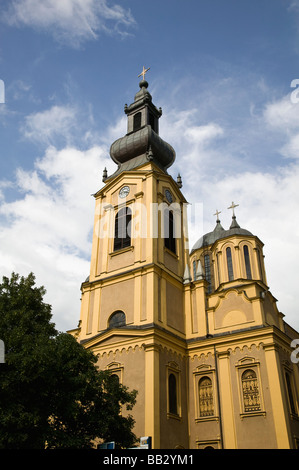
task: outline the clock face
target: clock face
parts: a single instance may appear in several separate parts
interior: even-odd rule
[[[122,188],[121,189],[119,193],[119,196],[122,198],[124,198],[129,194],[130,190],[129,186],[125,186]]]
[[[171,192],[167,189],[165,191],[165,195],[168,201],[169,202],[171,203],[173,199],[172,196]]]

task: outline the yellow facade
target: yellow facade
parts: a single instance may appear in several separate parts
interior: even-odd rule
[[[128,117],[128,133],[111,146],[111,157],[118,165],[117,172],[105,178],[105,184],[95,195],[95,212],[90,274],[83,284],[79,327],[70,331],[83,345],[98,354],[98,368],[111,370],[128,388],[138,390],[137,402],[132,412],[136,422],[135,433],[138,437],[151,436],[154,449],[194,448],[299,448],[299,409],[298,405],[299,375],[298,364],[291,360],[291,340],[299,336],[284,320],[267,285],[263,254],[263,245],[257,236],[239,227],[233,212],[231,229],[224,230],[218,218],[214,231],[201,238],[189,253],[186,220],[186,201],[182,193],[180,180],[176,181],[166,171],[175,158],[174,150],[158,136],[158,122],[163,111],[153,106],[147,82],[143,80],[132,104],[124,109]]]

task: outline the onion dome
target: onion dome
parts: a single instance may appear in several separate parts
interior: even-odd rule
[[[135,94],[134,101],[130,106],[125,105],[124,110],[128,117],[127,130],[127,134],[123,137],[116,140],[110,147],[110,155],[113,161],[118,165],[118,170],[111,176],[114,176],[125,170],[131,170],[151,161],[164,171],[172,165],[175,159],[175,152],[171,145],[164,141],[159,135],[158,121],[162,114],[162,109],[155,106],[152,102],[152,98],[148,90],[148,82],[143,79],[139,84],[140,90]]]

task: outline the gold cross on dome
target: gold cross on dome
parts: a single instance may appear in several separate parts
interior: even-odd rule
[[[233,211],[233,216],[235,216],[234,209],[234,208],[239,206],[239,205],[234,203],[233,201],[230,207],[228,207],[228,209],[232,209]]]
[[[218,217],[221,212],[221,211],[216,210],[215,215],[214,213],[214,217],[216,215],[217,216],[217,220],[220,218]]]
[[[137,76],[140,77],[142,76],[143,78],[144,81],[145,79],[145,75],[146,73],[150,68],[145,69],[144,65],[143,67],[143,71]]]

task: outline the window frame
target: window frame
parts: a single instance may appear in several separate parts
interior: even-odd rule
[[[285,364],[284,367],[284,380],[287,399],[288,407],[289,414],[296,419],[298,419],[299,417],[299,405],[296,391],[294,378],[293,371],[291,367]],[[291,401],[293,401],[294,410],[292,409],[292,405]],[[287,379],[287,375],[289,379],[289,385]]]
[[[195,419],[194,417],[196,423],[206,421],[211,421],[219,419],[219,413],[217,395],[217,389],[216,370],[213,366],[202,365],[197,367],[197,369],[193,371],[194,400],[195,408]],[[199,384],[201,380],[206,377],[210,379],[212,385],[213,407],[213,415],[205,416],[200,416],[200,409],[199,388]]]
[[[125,326],[126,326],[126,317],[125,313],[121,310],[115,310],[109,317],[107,323],[107,329],[119,328]],[[113,325],[112,326],[110,325],[112,318],[116,316],[118,314],[122,314],[122,318],[124,319],[124,322],[119,322],[119,324]]]
[[[114,219],[114,231],[113,248],[113,252],[119,252],[119,251],[132,246],[132,235],[131,231],[132,219],[132,212],[130,206],[119,207],[116,213]],[[122,232],[125,225],[125,237],[118,235],[122,235]],[[123,222],[125,218],[125,223]]]
[[[167,419],[174,419],[181,420],[182,415],[181,404],[181,371],[177,363],[171,362],[166,366],[166,382],[167,404]],[[177,413],[173,413],[170,409],[170,397],[169,380],[171,375],[173,375],[175,379],[176,383],[176,407]]]
[[[233,257],[232,252],[232,248],[229,246],[227,246],[225,250],[226,256],[226,264],[227,270],[228,282],[231,282],[235,280],[234,274]],[[229,252],[229,257],[228,255]]]
[[[261,378],[260,368],[260,364],[255,358],[251,357],[246,357],[241,359],[236,366],[237,378],[239,398],[240,415],[241,419],[248,417],[261,416],[265,416],[266,414],[263,395],[263,390]],[[246,411],[245,410],[244,398],[243,393],[243,388],[242,375],[248,370],[252,370],[256,374],[256,378],[258,387],[260,406],[260,410]]]
[[[164,243],[165,248],[169,250],[173,254],[177,255],[176,242],[175,232],[175,228],[174,211],[171,209],[166,208],[165,207],[163,216],[164,220],[164,235],[166,234],[168,236],[164,236]]]
[[[253,279],[252,274],[251,260],[249,246],[246,244],[244,244],[243,247],[243,254],[245,270],[246,278],[247,280],[251,280]],[[247,253],[245,252],[246,250],[247,252]]]

